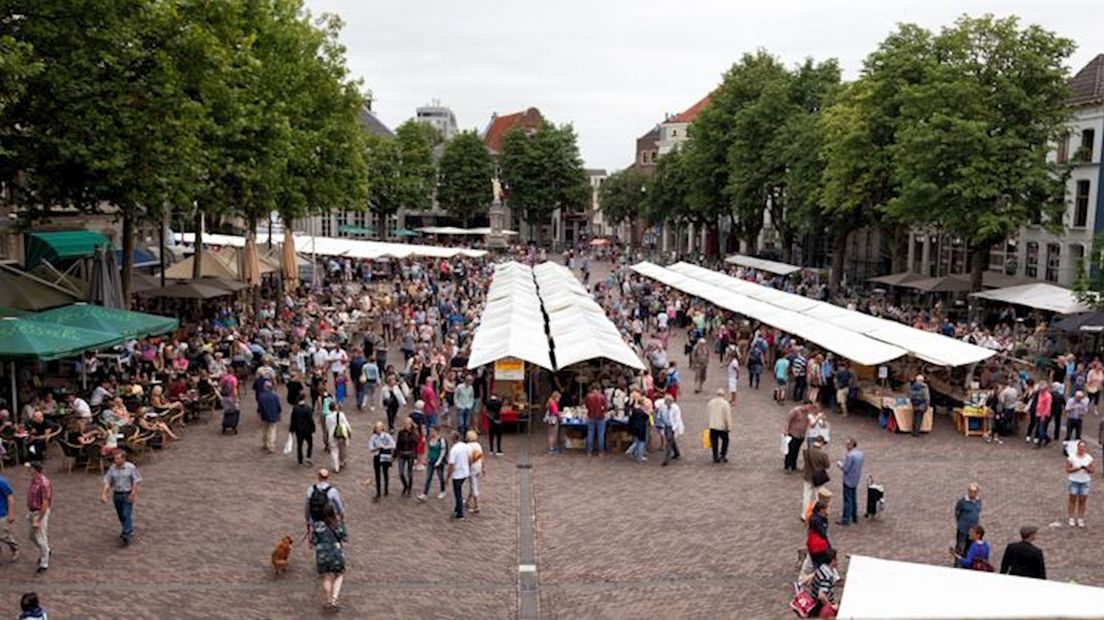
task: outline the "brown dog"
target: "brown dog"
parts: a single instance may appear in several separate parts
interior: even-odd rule
[[[288,565],[293,543],[293,538],[289,535],[285,535],[278,544],[274,550],[271,557],[271,562],[273,570],[273,577],[275,578],[285,571]]]

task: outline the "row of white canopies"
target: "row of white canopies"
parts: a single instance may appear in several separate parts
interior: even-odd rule
[[[995,351],[941,335],[809,298],[760,285],[687,263],[678,263],[665,268],[646,261],[631,267],[637,273],[755,320],[812,342],[827,350],[863,365],[876,365],[910,354],[931,363],[946,366],[969,365],[991,357]]]
[[[452,258],[458,256],[477,258],[488,254],[485,250],[414,244],[393,243],[343,238],[324,237],[296,234],[293,236],[296,252],[304,254],[315,254],[326,256],[365,259],[421,257],[444,258]],[[246,237],[208,233],[203,235],[203,244],[221,246],[244,247]],[[176,241],[185,244],[195,244],[195,233],[177,233],[175,237]],[[274,241],[281,244],[282,236]]]
[[[445,227],[434,226],[432,227],[423,227],[415,229],[419,232],[429,234],[463,236],[483,236],[490,235],[493,230],[489,227],[463,228],[445,226]],[[517,236],[517,231],[502,229],[498,232],[505,236]]]
[[[496,265],[479,324],[474,333],[467,368],[474,368],[506,358],[517,358],[549,370],[561,369],[590,359],[606,359],[639,370],[644,366],[599,305],[566,267],[549,262],[532,267],[512,261]]]

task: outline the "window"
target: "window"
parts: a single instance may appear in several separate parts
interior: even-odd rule
[[[1025,276],[1032,278],[1037,278],[1038,263],[1039,255],[1039,243],[1032,241],[1027,243],[1026,248],[1025,271]]]
[[[1060,265],[1060,258],[1061,246],[1057,243],[1049,243],[1047,246],[1047,258],[1045,276],[1046,281],[1051,282],[1057,282]]]
[[[1089,200],[1090,184],[1090,180],[1081,180],[1077,182],[1073,227],[1083,228],[1087,226],[1087,220]]]
[[[673,138],[678,136],[677,131],[676,129],[672,129],[671,132],[671,137]]]
[[[1080,244],[1069,244],[1069,251],[1070,259],[1069,264],[1073,271],[1073,277],[1070,282],[1075,281],[1080,274],[1084,273],[1084,246]]]
[[[1016,275],[1018,270],[1017,242],[1013,240],[1009,240],[1006,245],[1005,252],[1004,273],[1007,275]]]
[[[1057,153],[1056,155],[1057,163],[1064,164],[1068,162],[1069,158],[1069,135],[1064,134],[1059,137],[1057,145]]]
[[[321,216],[321,237],[332,237],[332,218],[329,214]]]
[[[1079,151],[1079,159],[1083,162],[1091,162],[1093,159],[1093,153],[1095,137],[1095,130],[1091,128],[1082,130],[1081,143]]]

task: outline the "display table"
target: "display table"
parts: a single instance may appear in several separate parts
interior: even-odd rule
[[[560,421],[563,449],[585,450],[585,442],[587,430],[586,419],[581,417],[563,417]],[[606,418],[605,441],[607,450],[614,449],[626,449],[632,442],[628,429],[627,421],[613,418]]]
[[[965,437],[983,436],[989,433],[988,420],[989,412],[988,408],[982,407],[982,408],[968,406],[953,409],[954,422],[956,430],[962,432]]]
[[[857,390],[856,399],[870,405],[880,411],[890,411],[894,417],[898,432],[912,432],[913,410],[906,394],[894,392],[890,389],[872,384],[861,384]],[[931,431],[933,420],[933,408],[929,406],[925,413],[921,422],[920,431],[926,433]]]

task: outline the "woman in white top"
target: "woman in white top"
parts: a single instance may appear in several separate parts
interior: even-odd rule
[[[830,427],[822,410],[815,409],[808,413],[807,417],[808,423],[808,428],[806,434],[806,439],[810,448],[817,437],[821,438],[826,446],[829,442],[830,436]]]
[[[395,439],[385,430],[383,422],[376,422],[369,443],[369,449],[372,456],[373,467],[375,478],[376,494],[372,501],[378,501],[382,493],[387,494],[389,487],[389,470],[391,465],[396,444]]]
[[[738,351],[735,345],[729,345],[727,349],[728,360],[726,366],[726,376],[729,395],[731,404],[735,404],[737,395],[740,372],[740,360]]]
[[[478,434],[473,430],[467,430],[465,437],[465,441],[469,447],[470,477],[469,475],[470,490],[467,504],[472,514],[480,512],[479,501],[479,483],[481,476],[484,472],[484,452],[481,445],[478,440]]]
[[[1068,475],[1068,514],[1070,526],[1084,527],[1084,517],[1087,498],[1089,492],[1091,477],[1095,470],[1093,463],[1093,458],[1087,451],[1087,443],[1083,440],[1078,440],[1075,453],[1068,456],[1065,468]]]

